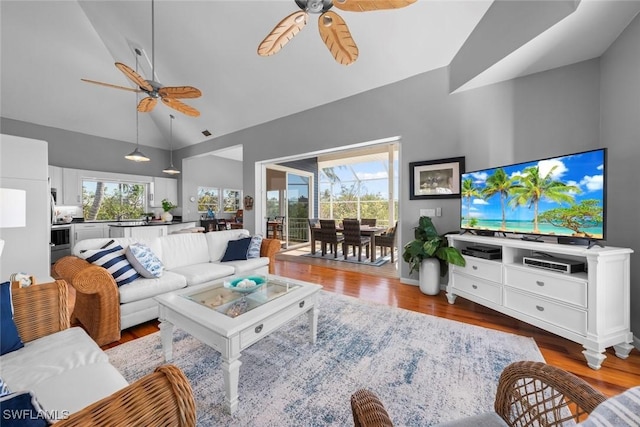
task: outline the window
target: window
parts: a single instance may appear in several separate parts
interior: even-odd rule
[[[224,189],[223,192],[223,212],[227,212],[236,213],[241,207],[241,203],[242,193],[240,190]]]
[[[220,192],[219,188],[211,187],[198,187],[198,200],[197,200],[199,212],[207,212],[210,208],[214,213],[219,212],[220,206]]]
[[[141,218],[146,210],[146,190],[147,186],[145,183],[127,182],[118,182],[102,180],[91,180],[83,179],[82,184],[83,206],[83,212],[85,220],[102,220],[135,219]]]

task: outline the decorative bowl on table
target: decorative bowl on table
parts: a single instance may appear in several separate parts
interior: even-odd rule
[[[250,293],[256,291],[266,283],[267,283],[267,278],[263,276],[257,275],[250,275],[252,276],[240,277],[235,277],[224,281],[224,287],[233,291],[244,293]]]

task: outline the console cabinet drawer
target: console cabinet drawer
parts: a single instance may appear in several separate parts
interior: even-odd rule
[[[587,308],[587,282],[583,280],[565,278],[530,268],[527,270],[521,268],[510,266],[505,266],[505,284],[509,286],[521,289],[530,292],[573,304]]]
[[[506,307],[516,311],[565,329],[582,335],[586,335],[587,325],[587,313],[585,311],[571,307],[529,294],[525,294],[509,288],[505,288],[505,299],[504,303]]]
[[[468,256],[464,256],[466,263],[465,267],[452,265],[453,271],[460,272],[487,280],[502,283],[502,265],[500,262],[490,261]]]
[[[468,276],[454,272],[452,277],[453,281],[454,294],[456,289],[460,290],[492,302],[496,304],[501,304],[501,286],[493,283],[488,282],[478,278]]]

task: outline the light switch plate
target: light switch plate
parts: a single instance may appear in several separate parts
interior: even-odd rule
[[[436,217],[436,209],[420,209],[420,216]]]

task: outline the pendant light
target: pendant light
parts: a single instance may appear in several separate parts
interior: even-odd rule
[[[150,158],[143,154],[139,149],[139,116],[137,107],[138,103],[138,95],[136,91],[136,110],[135,108],[136,114],[136,147],[134,151],[126,155],[125,158],[136,162],[145,162],[150,161]],[[142,53],[136,48],[136,74],[138,71],[138,56]]]
[[[172,147],[172,126],[173,120],[176,118],[171,114],[169,115],[170,119],[170,165],[169,167],[164,169],[163,172],[171,175],[180,174],[180,170],[176,169],[173,164],[172,155],[173,152]]]

